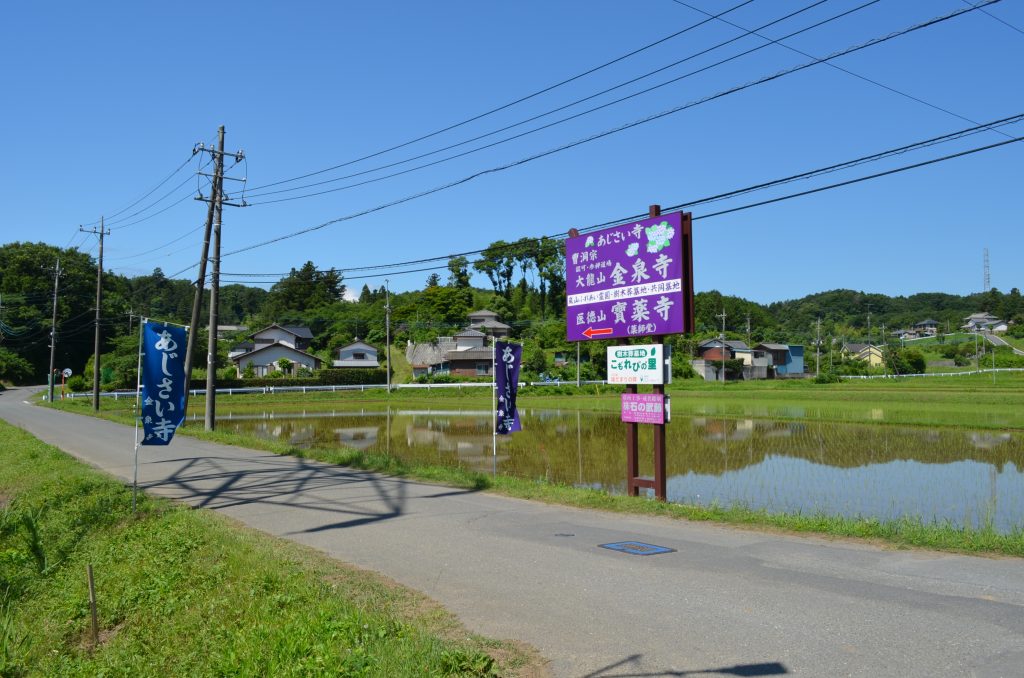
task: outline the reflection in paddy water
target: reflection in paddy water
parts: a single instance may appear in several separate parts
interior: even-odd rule
[[[705,505],[740,505],[777,512],[824,513],[887,519],[905,516],[977,527],[989,524],[1001,532],[1024,526],[1024,437],[1018,434],[868,425],[698,417],[678,418],[667,426],[668,500]],[[492,456],[491,412],[380,409],[374,410],[221,416],[217,427],[285,442],[300,447],[343,447],[394,455],[411,462],[450,465],[483,472],[499,472],[521,477],[603,489],[616,493],[625,492],[625,427],[615,414],[561,410],[523,410],[523,432],[499,438],[497,457]],[[641,473],[652,474],[652,428],[640,427]]]

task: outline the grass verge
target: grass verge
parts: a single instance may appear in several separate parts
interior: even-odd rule
[[[141,495],[137,514],[132,515],[130,490],[18,429],[0,421],[0,676],[190,675],[355,676],[456,676],[537,675],[544,672],[538,657],[522,648],[469,635],[451,615],[429,600],[372,573],[342,565],[311,550],[249,530],[221,516]],[[93,649],[85,564],[94,566],[101,642]]]
[[[833,537],[871,540],[899,547],[911,547],[962,553],[1024,557],[1024,528],[1003,535],[990,527],[979,529],[960,527],[950,523],[926,523],[918,518],[884,521],[871,518],[852,518],[823,514],[780,514],[738,506],[726,507],[707,507],[657,502],[646,498],[614,495],[602,490],[556,484],[545,481],[483,474],[453,467],[410,464],[396,457],[339,448],[300,448],[283,443],[232,432],[220,431],[207,432],[196,426],[185,426],[178,432],[203,440],[307,458],[338,465],[437,482],[457,487],[489,491],[513,497],[581,508],[700,521],[716,522],[752,528],[818,534]],[[81,402],[65,401],[55,404],[59,408],[82,413],[93,413]],[[99,416],[131,424],[132,420],[127,412],[101,411]]]

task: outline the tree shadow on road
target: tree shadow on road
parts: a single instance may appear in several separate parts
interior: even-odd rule
[[[749,677],[782,675],[790,673],[783,664],[776,662],[737,665],[725,667],[685,670],[672,670],[632,672],[629,666],[639,664],[643,655],[634,654],[585,675],[584,678],[653,678],[659,676],[675,677],[707,675],[715,675]]]
[[[450,489],[370,472],[338,467],[295,457],[254,457],[246,459],[227,457],[207,457],[164,459],[146,465],[175,464],[179,465],[168,477],[139,486],[147,490],[157,490],[198,507],[220,510],[249,505],[257,512],[264,507],[300,509],[318,513],[331,513],[346,517],[341,520],[296,531],[288,534],[319,532],[367,524],[399,517],[407,511],[410,498],[425,499],[474,493],[474,489]]]

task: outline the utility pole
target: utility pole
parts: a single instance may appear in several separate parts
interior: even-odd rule
[[[747,343],[748,347],[751,347],[751,320],[750,315],[748,312],[746,315],[746,327]]]
[[[51,334],[50,355],[48,379],[49,379],[49,392],[48,394],[49,402],[52,406],[54,395],[54,381],[56,334],[57,305],[58,285],[60,274],[60,262],[58,257],[55,267],[54,278],[53,307],[51,326]]]
[[[870,345],[872,340],[871,333],[871,315],[870,310],[867,314],[867,328],[868,344]]]
[[[391,392],[391,354],[390,331],[390,310],[391,312],[390,302],[389,280],[385,279],[386,299],[385,309],[386,315],[386,348],[387,370],[387,387],[389,396]]]
[[[95,327],[94,352],[93,387],[93,411],[100,411],[100,390],[101,372],[100,368],[101,328],[102,275],[103,265],[103,258],[104,236],[110,234],[110,230],[104,228],[104,219],[101,215],[98,231],[96,228],[86,231],[81,225],[78,229],[82,232],[92,233],[99,236],[99,249],[97,271],[96,292]]]
[[[216,429],[216,369],[220,263],[222,216],[222,207],[226,205],[242,207],[246,206],[245,202],[239,203],[226,202],[223,188],[224,176],[224,158],[226,154],[223,149],[224,127],[218,129],[218,146],[216,150],[200,146],[200,150],[211,153],[215,160],[215,172],[213,176],[214,192],[209,199],[214,206],[214,212],[212,230],[212,256],[209,257],[211,265],[211,280],[208,340],[205,422],[205,430],[212,431]],[[231,155],[239,162],[244,158],[244,154],[241,150]],[[207,200],[199,196],[199,200]],[[190,331],[195,332],[194,326]]]
[[[818,316],[816,323],[817,327],[816,348],[816,377],[820,377],[820,338],[821,320]]]
[[[721,373],[723,384],[725,384],[725,353],[726,349],[725,338],[725,321],[727,316],[724,307],[722,313],[716,316],[722,319],[722,331],[720,336],[721,340]]]
[[[216,176],[211,184],[211,192],[206,220],[198,274],[195,284],[195,291],[190,328],[188,334],[184,369],[186,380],[184,411],[187,416],[188,401],[197,333],[203,298],[212,227],[215,211],[215,205],[220,188]],[[220,126],[218,130],[218,144],[217,151],[222,157],[224,145],[224,126]],[[193,154],[198,152],[199,146],[193,148]]]
[[[883,322],[881,325],[881,340],[882,352],[883,374],[887,376],[887,366],[885,362],[885,351],[887,348],[887,344],[885,334],[885,325]]]

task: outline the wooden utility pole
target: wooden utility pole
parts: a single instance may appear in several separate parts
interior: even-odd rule
[[[816,348],[816,377],[820,376],[820,337],[821,321],[820,316],[816,322],[817,327]]]
[[[391,353],[390,330],[390,313],[391,315],[390,299],[389,280],[385,278],[386,302],[385,306],[386,320],[386,349],[387,371],[386,375],[387,383],[387,390],[390,397],[391,391]]]
[[[723,384],[725,383],[725,353],[726,349],[725,338],[725,323],[727,315],[724,306],[722,313],[715,316],[722,319],[721,346],[721,373]]]
[[[104,219],[101,215],[98,231],[95,227],[88,231],[80,226],[80,231],[99,235],[99,248],[97,269],[96,292],[95,325],[94,352],[93,385],[93,394],[92,403],[94,411],[98,411],[100,407],[100,391],[101,371],[100,367],[101,357],[101,309],[104,236],[110,234],[109,229],[104,229]]]
[[[235,203],[225,201],[224,184],[224,125],[218,128],[218,145],[217,149],[200,146],[199,150],[210,153],[215,159],[215,171],[212,177],[213,190],[209,198],[198,197],[199,200],[209,200],[212,207],[212,255],[202,259],[209,259],[211,266],[211,284],[209,317],[206,392],[205,428],[208,432],[216,429],[216,369],[218,317],[221,247],[222,209],[224,205],[245,207],[245,202]],[[238,162],[244,159],[244,152],[238,151],[230,155]],[[198,288],[196,298],[201,301],[201,287]],[[193,317],[198,321],[197,312],[194,305]],[[204,243],[204,249],[208,251],[209,244]],[[206,276],[201,276],[198,286],[202,285],[202,279]],[[189,332],[196,329],[194,324]],[[244,178],[235,180],[245,182]]]
[[[188,335],[184,370],[186,377],[184,412],[187,416],[188,402],[197,333],[203,298],[210,241],[216,201],[219,190],[216,179],[211,182],[211,192],[204,232],[204,237],[199,264],[199,270],[195,284],[196,288]],[[224,126],[220,126],[218,130],[218,152],[222,157],[224,144]]]
[[[50,355],[48,379],[49,379],[49,394],[48,392],[49,403],[53,404],[54,392],[54,381],[56,334],[57,308],[58,285],[60,274],[60,262],[58,257],[55,267],[54,280],[53,305],[51,327],[51,334]]]

